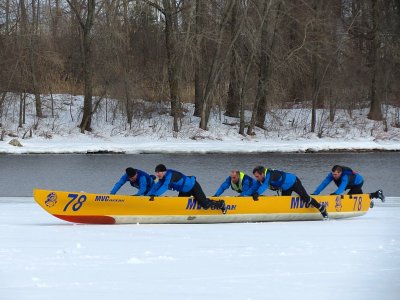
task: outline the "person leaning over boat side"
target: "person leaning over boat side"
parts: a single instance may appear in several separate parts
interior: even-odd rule
[[[221,185],[214,195],[216,197],[222,195],[224,191],[230,187],[240,195],[238,196],[251,196],[258,189],[259,185],[258,181],[242,172],[238,170],[232,170],[230,174],[226,179]]]
[[[282,196],[290,196],[292,192],[296,192],[300,197],[301,200],[307,205],[311,205],[319,210],[324,219],[328,219],[328,214],[326,209],[326,205],[318,202],[307,193],[300,180],[296,175],[278,170],[268,169],[262,166],[258,166],[253,169],[253,173],[260,185],[258,189],[253,195],[253,200],[258,200],[259,195],[261,195],[268,187],[272,190],[276,190],[278,189],[282,190]]]
[[[112,195],[116,194],[121,187],[128,181],[129,181],[132,186],[138,189],[138,192],[133,196],[140,196],[144,195],[149,192],[152,187],[154,183],[155,175],[150,175],[143,171],[129,167],[126,170],[126,172],[114,186],[110,193]]]
[[[165,193],[168,189],[171,190],[178,191],[179,192],[178,196],[181,197],[189,196],[193,196],[196,201],[205,209],[212,208],[216,209],[220,209],[225,214],[227,209],[224,200],[213,201],[207,198],[202,189],[200,185],[197,181],[195,176],[187,176],[175,170],[167,169],[165,165],[160,164],[155,167],[155,173],[159,180],[146,195],[151,197],[151,200],[155,196],[160,196]]]
[[[349,190],[348,195],[357,194],[363,194],[362,187],[364,183],[363,177],[359,174],[355,172],[350,168],[345,166],[335,165],[331,171],[321,183],[315,190],[313,194],[316,195],[320,194],[329,184],[333,180],[338,188],[330,195],[339,195],[343,194],[347,190]],[[370,194],[370,198],[377,198],[384,202],[385,200],[382,189]],[[371,207],[373,207],[373,202],[371,199]]]

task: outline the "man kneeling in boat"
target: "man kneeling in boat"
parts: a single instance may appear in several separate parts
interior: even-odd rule
[[[251,196],[259,187],[258,181],[242,172],[238,170],[232,170],[231,173],[221,185],[214,195],[216,197],[222,195],[224,191],[230,187],[240,195],[238,196]]]
[[[160,164],[155,167],[155,173],[159,180],[158,181],[147,194],[151,199],[155,196],[160,196],[165,193],[168,189],[170,190],[179,191],[178,197],[186,197],[193,196],[196,201],[205,209],[212,208],[216,209],[220,209],[225,214],[227,209],[224,200],[213,201],[207,198],[202,189],[200,185],[194,176],[187,176],[175,170],[167,169],[165,165]]]
[[[316,189],[313,194],[318,195],[327,187],[332,180],[333,180],[338,188],[330,195],[339,195],[344,194],[345,190],[349,189],[348,195],[357,194],[363,194],[362,188],[364,181],[363,177],[359,174],[355,172],[350,168],[345,166],[335,165],[331,171]],[[372,199],[375,198],[380,199],[383,203],[385,200],[382,189],[373,193],[370,193],[371,202],[370,207],[373,208],[374,204]]]
[[[272,190],[282,190],[282,196],[290,196],[292,192],[296,192],[300,197],[301,200],[307,205],[311,205],[319,210],[322,215],[324,219],[328,219],[328,215],[325,204],[321,204],[313,198],[309,196],[302,184],[300,180],[296,175],[277,170],[271,169],[267,169],[263,166],[259,166],[253,169],[253,173],[256,178],[259,182],[260,186],[257,191],[253,195],[253,199],[258,201],[258,196],[262,194],[268,187]]]
[[[155,175],[150,175],[143,171],[129,167],[126,170],[126,172],[115,185],[110,193],[112,195],[116,194],[121,187],[128,181],[129,181],[132,186],[138,189],[138,192],[134,196],[139,196],[146,195],[151,189],[154,183]]]

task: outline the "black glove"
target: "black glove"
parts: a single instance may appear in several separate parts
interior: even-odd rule
[[[258,201],[259,194],[256,192],[252,195],[254,201]]]
[[[149,201],[154,201],[154,195],[151,195],[149,199]]]

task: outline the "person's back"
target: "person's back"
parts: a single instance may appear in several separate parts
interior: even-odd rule
[[[363,194],[362,187],[364,182],[363,177],[359,174],[353,171],[350,167],[335,165],[331,171],[321,183],[315,190],[313,194],[316,195],[320,194],[329,184],[333,180],[337,187],[336,192],[330,193],[339,195],[344,193],[348,188],[349,190],[348,194]]]
[[[151,176],[145,172],[141,170],[136,169],[129,167],[119,180],[114,186],[110,193],[111,195],[116,194],[121,187],[127,182],[129,181],[130,185],[138,189],[138,192],[134,196],[140,196],[144,195],[150,191],[154,183],[154,176]]]
[[[184,197],[193,196],[196,201],[205,209],[212,208],[221,210],[225,214],[227,210],[224,200],[220,200],[216,201],[208,199],[205,195],[200,185],[194,176],[187,176],[175,170],[167,169],[165,165],[160,164],[156,166],[155,171],[158,181],[149,192],[147,195],[149,195],[151,200],[154,196],[160,196],[168,190],[173,190],[179,192],[178,197]]]

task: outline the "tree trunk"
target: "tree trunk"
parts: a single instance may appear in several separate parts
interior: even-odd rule
[[[7,94],[7,92],[5,91],[3,92],[2,93],[2,94],[0,98],[0,127],[2,127],[2,123],[3,109],[3,104],[5,100],[5,98]]]
[[[195,99],[195,103],[194,116],[200,117],[201,113],[201,109],[203,96],[203,87],[202,80],[203,82],[202,70],[201,65],[202,67],[202,61],[203,51],[202,42],[201,29],[204,28],[204,21],[203,23],[204,18],[203,14],[204,14],[204,0],[196,0],[195,21],[195,28],[196,48],[194,64],[194,77]]]
[[[268,53],[266,53],[266,66],[264,71],[266,72],[265,76],[264,89],[263,89],[265,93],[260,99],[256,116],[256,121],[255,126],[264,129],[264,124],[267,111],[267,90],[268,80],[270,69],[271,60],[271,56],[273,49],[275,41],[275,36],[276,36],[278,20],[280,15],[281,1],[279,1],[276,11],[274,25],[274,27],[271,39],[269,42],[270,45],[268,49]]]
[[[39,5],[39,1],[37,8],[35,5],[36,0],[32,0],[32,21],[29,40],[29,60],[30,70],[32,82],[33,91],[35,98],[35,102],[36,116],[39,118],[43,118],[42,107],[40,92],[40,87],[38,83],[37,74],[37,66],[36,62],[37,58],[35,54],[38,52],[36,48],[38,40],[37,34],[38,32],[38,25]]]
[[[253,109],[251,118],[250,123],[247,130],[247,135],[254,135],[254,128],[256,123],[259,106],[261,101],[265,102],[264,98],[266,97],[266,85],[268,77],[268,55],[267,51],[268,45],[268,23],[267,18],[268,8],[270,1],[263,3],[262,14],[263,18],[261,26],[261,34],[259,48],[259,56],[257,64],[258,66],[258,72],[257,91],[255,100],[253,105]]]
[[[39,119],[43,117],[41,100],[40,89],[37,78],[36,73],[37,68],[36,67],[35,46],[35,42],[32,40],[34,39],[36,40],[34,36],[31,36],[30,39],[29,55],[30,69],[33,91],[35,98],[35,103],[36,115]]]
[[[20,94],[19,111],[19,118],[18,125],[19,123],[18,127],[21,128],[22,128],[23,122],[23,105],[24,99],[26,96],[24,93],[24,97],[21,92]]]
[[[312,62],[313,78],[312,85],[313,89],[312,98],[312,102],[311,123],[311,132],[315,132],[316,124],[316,107],[318,95],[319,86],[318,81],[318,64],[317,60],[316,53],[312,53]]]
[[[322,81],[321,66],[321,62],[319,58],[321,54],[320,48],[321,38],[322,40],[321,31],[321,24],[318,24],[320,18],[321,6],[321,2],[318,0],[313,0],[313,11],[314,15],[313,17],[312,34],[314,34],[315,44],[312,48],[311,58],[312,70],[312,100],[311,123],[311,132],[315,132],[316,127],[317,119],[316,111],[320,97],[320,90]]]
[[[228,98],[227,102],[225,115],[231,117],[238,117],[239,115],[240,96],[239,77],[238,75],[239,71],[237,52],[239,47],[236,37],[238,30],[237,16],[238,12],[239,4],[239,0],[233,0],[233,5],[231,13],[230,31],[230,35],[231,43],[234,45],[231,52],[230,73],[230,79],[228,91]]]
[[[91,131],[92,101],[92,93],[93,89],[92,84],[93,69],[92,64],[92,56],[90,36],[91,26],[85,26],[83,30],[83,58],[84,60],[83,64],[84,82],[84,103],[82,120],[80,125],[81,133],[84,133],[84,131]],[[88,9],[88,21],[94,10],[94,0],[88,0],[89,4]],[[91,6],[89,3],[93,3]]]
[[[379,15],[378,0],[371,0],[372,8],[372,34],[373,38],[371,46],[371,74],[370,97],[371,101],[369,115],[368,113],[368,118],[372,120],[382,120],[383,118],[381,108],[381,101],[376,91],[378,89],[376,88],[377,82],[378,64],[380,60],[378,53],[378,50],[380,46],[379,35],[378,36],[379,28],[378,30],[379,18],[378,20]]]
[[[5,25],[6,31],[6,35],[8,35],[10,30],[10,0],[4,0],[6,1],[5,6],[5,17],[6,21],[5,19],[6,24]]]
[[[179,88],[178,83],[178,78],[177,59],[175,35],[174,24],[176,21],[173,20],[177,18],[175,3],[174,0],[171,4],[170,0],[163,0],[164,11],[165,21],[165,37],[167,57],[168,69],[168,76],[170,91],[171,110],[171,114],[173,117],[173,132],[179,132],[179,128],[178,123],[180,108],[178,97],[178,92]]]

